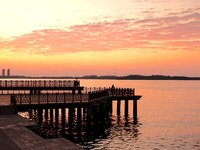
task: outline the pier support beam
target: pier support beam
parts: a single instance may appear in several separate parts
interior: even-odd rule
[[[111,99],[108,103],[109,107],[109,111],[110,115],[112,115],[113,109],[113,104]]]
[[[110,116],[111,114],[112,116],[112,114],[111,110],[110,105],[112,105],[112,100],[108,100],[107,102],[106,100],[105,106],[106,104],[105,108],[106,106],[106,115],[105,113],[106,117],[105,115],[106,119],[106,121],[109,125],[111,123]]]
[[[62,136],[65,135],[65,127],[66,113],[66,109],[64,108],[62,108],[62,113],[61,111],[62,115],[62,131],[61,132]]]
[[[75,90],[72,90],[72,94],[75,94],[76,93]]]
[[[62,108],[62,125],[65,125],[66,116],[66,112],[65,108]]]
[[[82,91],[80,90],[78,90],[78,94],[82,94]]]
[[[34,108],[33,113],[34,118],[38,117],[37,116],[37,110],[35,109]]]
[[[79,129],[81,127],[82,119],[82,114],[81,107],[78,107],[77,110],[77,125]]]
[[[95,119],[97,123],[100,119],[100,104],[97,104],[95,108],[94,106],[95,111],[96,109],[95,113],[95,117],[92,118]]]
[[[96,123],[97,121],[97,106],[95,104],[93,107],[92,105],[92,110],[91,117],[92,121]]]
[[[137,119],[137,100],[134,100],[133,105],[133,117],[136,122]]]
[[[127,118],[128,114],[128,100],[126,98],[125,103],[125,115]]]
[[[56,126],[58,124],[59,114],[59,109],[57,108],[55,108],[55,120]]]
[[[105,117],[106,119],[109,115],[108,116],[109,112],[107,108],[107,104],[108,103],[104,102],[100,104],[100,111],[101,111],[100,115],[101,113],[100,117],[101,123],[105,123]]]
[[[38,124],[40,125],[42,122],[43,117],[42,119],[42,117],[43,109],[39,108],[41,109],[38,109]]]
[[[68,115],[68,122],[69,128],[72,128],[73,120],[75,108],[70,107],[68,110],[69,110]]]
[[[87,126],[91,126],[91,122],[92,114],[92,108],[93,107],[89,106],[87,108]]]
[[[53,123],[53,108],[50,108],[50,123]]]
[[[117,116],[120,116],[120,110],[121,104],[121,100],[117,100]]]
[[[48,110],[49,109],[45,108],[45,117],[46,123],[48,120]]]
[[[87,111],[86,107],[83,107],[83,119],[85,122],[86,119],[87,114],[86,116],[87,112]]]
[[[30,90],[30,94],[33,94],[33,90]]]

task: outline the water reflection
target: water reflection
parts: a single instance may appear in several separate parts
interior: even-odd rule
[[[108,118],[101,121],[92,121],[90,125],[89,126],[85,115],[82,115],[81,121],[77,119],[76,113],[72,113],[72,116],[68,118],[68,116],[64,122],[60,117],[57,121],[54,116],[54,118],[48,118],[43,115],[43,119],[41,123],[38,122],[37,114],[37,110],[32,116],[32,120],[37,122],[40,126],[41,134],[44,138],[53,138],[64,137],[69,140],[80,145],[84,148],[87,149],[107,149],[113,146],[111,145],[116,143],[112,141],[120,141],[125,143],[134,138],[137,138],[140,134],[139,129],[142,124],[137,120],[133,120],[133,116],[122,116],[118,115],[118,116],[113,115]]]

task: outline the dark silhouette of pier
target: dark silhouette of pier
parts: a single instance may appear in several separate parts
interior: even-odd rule
[[[137,101],[142,97],[139,95],[135,95],[135,88],[117,88],[113,86],[112,87],[96,88],[86,88],[80,85],[80,81],[76,80],[19,80],[0,80],[0,95],[9,95],[11,103],[14,107],[16,112],[24,111],[28,112],[30,118],[35,118],[35,121],[40,125],[49,120],[52,122],[54,121],[57,125],[60,119],[62,127],[61,134],[66,137],[65,131],[66,125],[67,124],[68,128],[72,128],[74,123],[74,116],[77,116],[75,118],[77,126],[79,126],[78,130],[81,130],[81,126],[83,125],[83,120],[85,120],[88,128],[89,128],[94,124],[109,122],[109,118],[113,111],[113,101],[117,101],[117,114],[119,117],[121,110],[121,101],[125,101],[124,110],[124,115],[128,117],[129,101],[133,101],[133,119],[137,122]],[[66,123],[66,118],[68,118],[68,122]]]

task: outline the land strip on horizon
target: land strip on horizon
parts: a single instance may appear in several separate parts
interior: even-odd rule
[[[24,78],[29,79],[29,78],[34,79],[42,78],[43,79],[51,79],[49,78],[58,79],[104,79],[121,80],[200,80],[200,77],[194,77],[182,76],[178,76],[160,75],[152,75],[148,76],[142,75],[129,75],[123,76],[105,75],[101,76],[95,75],[75,76],[36,76],[38,77],[32,76],[22,76],[15,75],[11,76],[0,76],[1,79],[8,79],[13,78],[20,79]]]

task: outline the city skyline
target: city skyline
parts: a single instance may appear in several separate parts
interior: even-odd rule
[[[200,76],[199,68],[200,60],[199,58],[200,54],[200,0],[180,0],[176,1],[168,0],[128,0],[122,1],[116,0],[104,1],[94,1],[88,0],[84,1],[76,0],[72,2],[68,2],[63,0],[53,1],[46,1],[33,0],[27,1],[23,0],[16,2],[13,0],[4,1],[0,0],[0,16],[1,20],[0,39],[0,68],[8,68],[16,74],[31,76],[66,76],[101,75],[114,75],[119,76],[133,74],[150,75],[157,74],[177,76],[181,75],[186,76]]]
[[[9,69],[7,69],[7,73],[5,69],[2,69],[2,73],[1,76],[4,77],[10,77],[11,75],[11,70]]]

